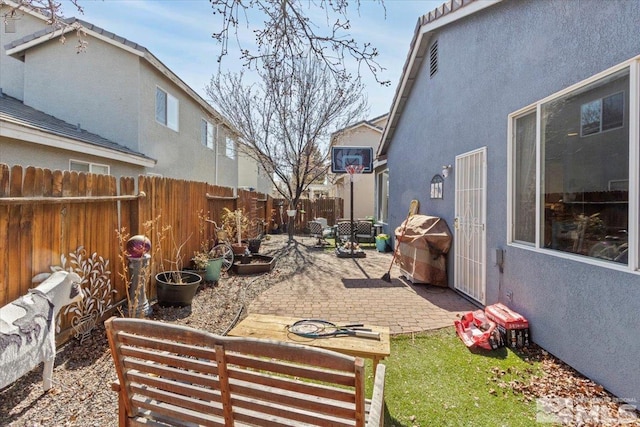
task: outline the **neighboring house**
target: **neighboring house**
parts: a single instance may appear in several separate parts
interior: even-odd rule
[[[43,16],[20,9],[15,16],[4,17],[14,3],[2,0],[0,27],[0,89],[12,102],[21,101],[23,108],[48,115],[43,121],[29,123],[41,133],[60,136],[47,125],[53,121],[92,134],[95,138],[82,140],[69,133],[63,135],[67,143],[59,146],[32,137],[29,127],[19,128],[9,137],[0,134],[0,151],[3,163],[18,163],[57,169],[67,161],[65,169],[88,168],[93,171],[120,174],[152,173],[168,177],[209,182],[213,184],[236,187],[238,179],[237,157],[228,155],[234,152],[235,137],[232,128],[220,114],[144,47],[86,22],[73,18],[67,20],[69,27],[61,31],[48,24]],[[83,26],[86,49],[78,54],[73,26]],[[2,111],[2,123],[23,120],[4,107]],[[108,142],[112,149],[96,150],[91,146],[95,139]],[[67,43],[62,44],[59,35],[66,32]],[[126,152],[136,159],[122,158],[121,152]]]
[[[339,130],[332,134],[331,139],[333,146],[371,147],[375,151],[380,141],[381,136],[389,114],[385,114],[369,120],[364,120]],[[382,196],[377,198],[375,190],[376,174],[361,174],[354,176],[354,189],[353,193],[354,201],[354,218],[374,217],[380,221],[386,221],[386,198]],[[350,188],[350,178],[348,174],[335,175],[334,195],[344,200],[344,217],[349,219],[351,214],[350,199],[351,195]]]
[[[264,168],[256,161],[240,150],[237,151],[238,159],[238,187],[249,189],[264,194],[270,194],[273,184]]]
[[[455,238],[448,258],[449,285],[483,306],[501,301],[529,318],[533,341],[634,406],[640,399],[640,373],[638,369],[640,310],[640,221],[640,89],[640,1],[563,0],[553,1],[524,0],[472,1],[453,1],[420,18],[377,155],[386,160],[391,176],[389,183],[389,232],[404,220],[411,198],[420,200],[420,213],[445,218]],[[444,166],[453,165],[441,184],[442,198],[432,198],[431,182],[439,183]]]

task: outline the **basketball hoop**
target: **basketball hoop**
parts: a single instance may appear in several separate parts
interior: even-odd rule
[[[358,174],[362,173],[364,169],[364,165],[354,164],[350,164],[352,165],[348,165],[345,167],[345,171],[350,175]]]
[[[364,169],[364,165],[358,164],[353,164],[345,166],[345,170],[350,176],[350,182],[353,182],[353,176],[356,174],[360,174],[362,173]]]

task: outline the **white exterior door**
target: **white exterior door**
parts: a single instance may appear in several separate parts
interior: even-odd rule
[[[454,288],[485,305],[486,289],[486,152],[486,147],[457,156],[455,162],[455,210],[454,233]]]

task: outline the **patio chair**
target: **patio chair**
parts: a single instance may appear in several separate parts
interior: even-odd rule
[[[371,243],[375,243],[375,234],[373,224],[370,220],[363,220],[357,222],[356,226],[355,237],[358,243],[365,243],[363,242]]]
[[[318,239],[315,245],[317,247],[322,247],[325,245],[329,245],[329,242],[326,241],[326,238],[331,236],[333,234],[332,230],[324,227],[322,223],[316,219],[308,223],[311,236]]]
[[[337,225],[337,231],[336,242],[339,240],[343,242],[343,243],[351,240],[351,222],[349,221],[340,221]]]

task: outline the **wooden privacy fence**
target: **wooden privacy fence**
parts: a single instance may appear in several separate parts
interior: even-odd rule
[[[343,217],[343,199],[339,198],[326,198],[322,199],[301,199],[297,206],[297,212],[295,218],[295,229],[297,233],[307,228],[307,223],[315,218],[326,218],[329,225],[334,225],[338,219]],[[273,206],[276,210],[275,214],[277,219],[286,223],[288,220],[286,211],[289,207],[285,199],[273,199]],[[283,206],[282,220],[280,217],[279,206]]]
[[[73,171],[53,171],[45,169],[0,164],[0,306],[4,306],[27,292],[33,286],[32,279],[37,274],[50,271],[52,265],[64,268],[77,267],[83,260],[92,269],[102,259],[101,272],[110,283],[113,305],[126,299],[126,285],[122,277],[121,248],[115,231],[123,228],[128,235],[143,234],[150,221],[154,221],[160,226],[171,227],[165,236],[179,245],[183,243],[184,267],[188,266],[195,251],[199,250],[201,242],[212,242],[214,225],[199,219],[205,217],[221,224],[222,208],[243,209],[253,224],[261,223],[269,218],[272,201],[267,195],[241,190],[234,196],[234,189],[204,183],[156,177],[140,176],[137,180],[132,177],[121,177],[118,187],[116,177],[81,173]],[[59,338],[66,339],[71,335],[71,313],[61,318],[62,333]],[[170,245],[164,244],[166,258],[172,251]],[[155,284],[152,279],[150,294],[155,296]],[[161,261],[159,255],[155,261],[156,267]]]

